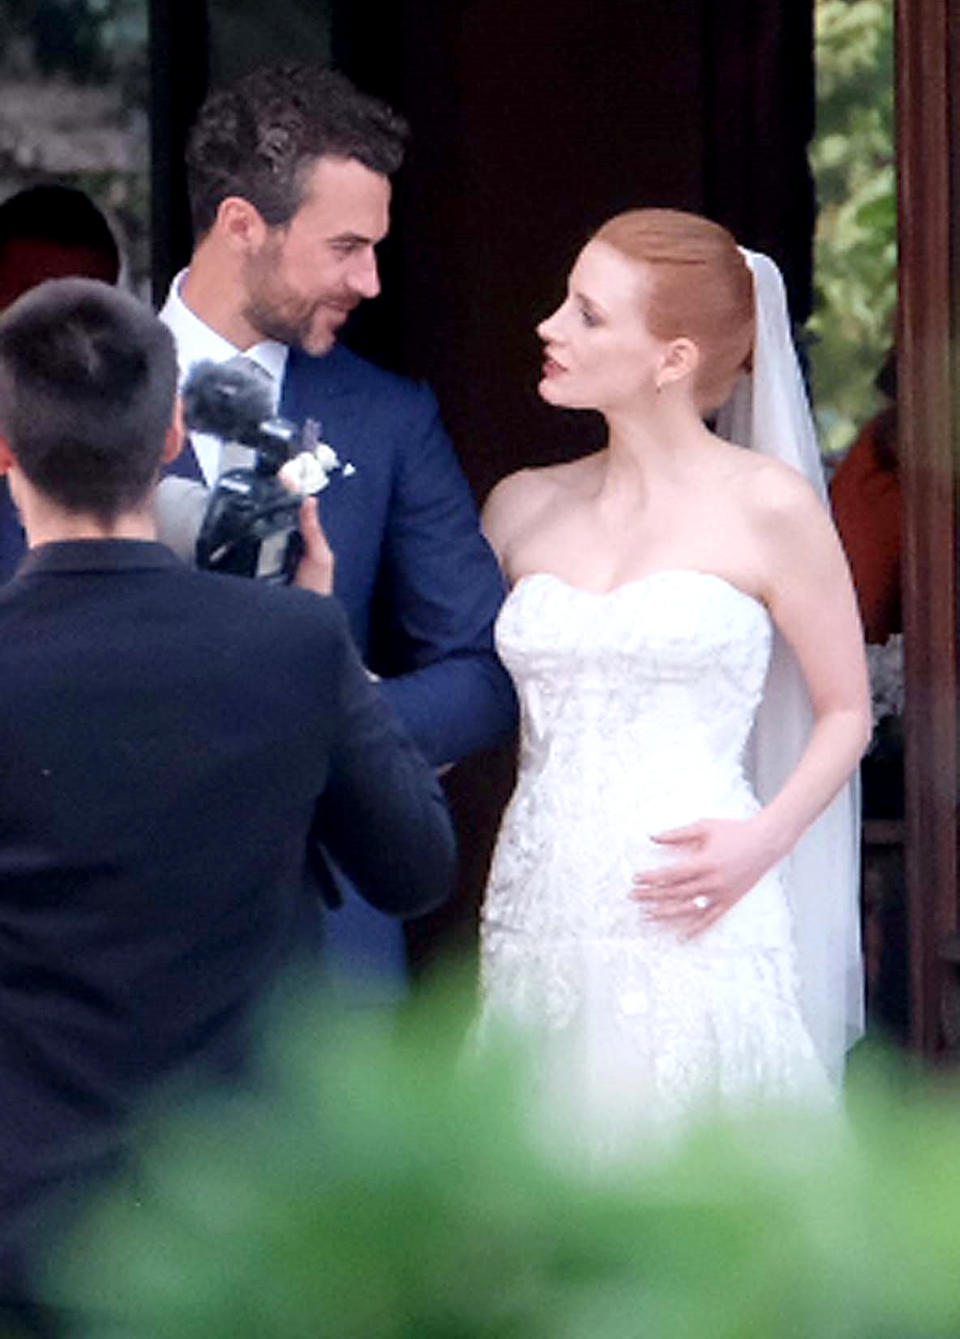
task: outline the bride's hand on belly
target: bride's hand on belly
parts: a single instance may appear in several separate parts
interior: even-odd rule
[[[727,912],[782,857],[765,830],[762,813],[747,819],[706,819],[653,836],[652,840],[675,851],[677,858],[665,866],[635,873],[630,896],[643,906],[649,919],[667,924],[689,937],[702,933]]]

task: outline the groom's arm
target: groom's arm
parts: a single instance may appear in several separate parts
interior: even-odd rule
[[[397,459],[393,493],[384,544],[384,561],[394,638],[400,641],[401,674],[383,680],[382,690],[427,758],[436,765],[454,761],[501,741],[516,725],[516,702],[512,685],[493,648],[493,624],[504,597],[504,584],[495,556],[481,533],[473,497],[439,417],[435,399],[426,388],[416,388],[417,399]]]
[[[383,545],[383,573],[387,602],[391,661],[382,684],[384,694],[427,759],[438,767],[499,743],[516,727],[516,701],[511,683],[493,648],[493,623],[504,597],[504,584],[496,559],[481,533],[473,497],[439,417],[436,401],[430,390],[407,384],[401,398],[391,398],[389,409],[397,442],[392,493]],[[161,482],[158,509],[158,537],[189,561],[209,494],[203,485],[167,477]]]

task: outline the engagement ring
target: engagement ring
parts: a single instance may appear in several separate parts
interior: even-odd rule
[[[711,899],[705,895],[697,895],[692,899],[692,903],[695,908],[701,911],[707,910],[711,904]]]

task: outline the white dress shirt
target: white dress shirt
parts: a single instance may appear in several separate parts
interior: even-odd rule
[[[207,360],[220,363],[242,354],[258,364],[271,376],[274,388],[274,409],[278,403],[288,352],[286,345],[274,340],[261,341],[245,349],[240,349],[210,327],[186,305],[180,295],[180,288],[186,273],[184,269],[173,280],[165,303],[158,315],[173,335],[176,343],[181,387],[196,363]],[[225,467],[222,442],[214,436],[193,432],[190,438],[201,472],[208,486],[212,485]]]

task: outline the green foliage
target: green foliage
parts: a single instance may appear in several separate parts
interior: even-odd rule
[[[35,68],[43,75],[64,75],[77,82],[122,81],[140,86],[141,97],[145,100],[145,54],[147,39],[147,12],[144,0],[0,0],[0,33],[5,38],[4,47],[13,39],[28,45]]]
[[[816,36],[818,131],[810,153],[820,207],[815,248],[815,312],[809,327],[815,338],[811,351],[815,400],[824,449],[829,455],[848,446],[859,425],[877,408],[871,382],[892,342],[896,295],[896,196],[894,134],[893,0],[817,0]]]
[[[852,1128],[784,1115],[731,1128],[703,1127],[682,1147],[589,1175],[572,1159],[548,1155],[529,1137],[520,1054],[465,1059],[460,1010],[441,999],[428,1001],[398,1030],[368,1021],[333,1019],[321,1004],[303,1005],[271,1051],[269,1096],[207,1104],[153,1125],[130,1179],[106,1197],[73,1243],[54,1290],[57,1300],[97,1317],[82,1332],[95,1339],[426,1339],[800,1339],[937,1339],[960,1330],[960,1113],[954,1095],[930,1095],[868,1067],[853,1101]]]

